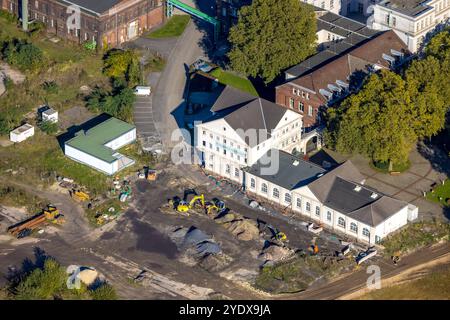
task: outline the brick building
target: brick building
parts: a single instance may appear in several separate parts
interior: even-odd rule
[[[81,43],[94,40],[102,47],[106,46],[117,46],[140,35],[145,31],[150,29],[162,23],[164,19],[164,5],[163,0],[53,0],[28,0],[28,21],[40,21],[46,24],[48,32],[62,38],[66,38]],[[8,11],[20,17],[22,16],[22,0],[0,0],[0,8]],[[68,29],[67,22],[73,12],[67,9],[72,5],[79,6],[81,14],[79,29]]]
[[[356,46],[352,49],[325,62],[304,71],[299,77],[291,79],[276,88],[276,103],[303,115],[303,125],[307,132],[321,123],[320,115],[321,110],[336,103],[352,93],[358,90],[363,78],[369,73],[384,68],[394,69],[404,62],[408,52],[407,46],[403,42],[393,31],[387,31],[376,36],[371,39]]]

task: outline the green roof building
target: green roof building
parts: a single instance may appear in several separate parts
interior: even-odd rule
[[[74,137],[65,143],[65,155],[76,161],[87,165],[109,175],[111,175],[133,164],[134,160],[127,157],[117,152],[116,150],[133,142],[136,140],[136,127],[130,124],[116,118],[110,118],[105,121],[88,130],[82,130],[76,133]]]

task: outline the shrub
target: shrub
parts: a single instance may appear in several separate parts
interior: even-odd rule
[[[50,121],[43,121],[39,123],[39,128],[45,133],[49,135],[55,135],[58,131],[58,127],[57,123]]]
[[[59,88],[58,84],[54,81],[47,81],[42,84],[42,88],[48,93],[58,93],[59,89]]]
[[[115,289],[110,285],[106,283],[104,283],[99,287],[94,290],[89,290],[89,293],[93,300],[117,300],[117,295]]]
[[[14,39],[5,44],[3,50],[2,54],[4,59],[10,64],[17,67],[22,70],[34,70],[41,66],[44,60],[43,52],[37,47],[32,44],[22,40]]]

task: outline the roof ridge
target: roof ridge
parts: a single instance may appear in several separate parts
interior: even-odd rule
[[[264,127],[267,134],[268,129],[267,131],[267,126],[263,110],[261,100],[261,98],[258,98],[258,100],[260,108],[263,121]]]

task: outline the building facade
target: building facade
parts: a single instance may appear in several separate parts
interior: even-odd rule
[[[393,29],[407,46],[410,51],[415,53],[419,50],[426,39],[428,35],[432,35],[434,31],[448,24],[450,15],[450,0],[384,0],[374,5],[373,15],[367,21],[368,26],[374,29],[381,30]]]
[[[212,108],[213,115],[208,119],[195,125],[195,147],[202,164],[206,170],[243,184],[243,168],[253,164],[271,149],[275,147],[290,152],[300,151],[302,144],[301,134],[302,120],[300,114],[281,108],[275,104],[266,100],[252,96],[230,87],[226,87]]]
[[[245,169],[245,189],[251,198],[263,199],[292,212],[299,217],[315,222],[335,231],[371,244],[377,243],[389,234],[397,230],[416,218],[418,214],[418,208],[403,201],[390,197],[364,185],[364,178],[349,160],[329,171],[309,162],[294,157],[281,151],[276,151],[279,155],[279,170],[276,174],[266,175],[260,170],[266,165],[257,163],[250,167]]]
[[[101,47],[110,47],[117,46],[138,36],[144,32],[162,23],[164,19],[164,5],[163,0],[99,0],[95,1],[79,0],[28,0],[28,21],[41,21],[46,25],[48,32],[62,38],[66,38],[79,43],[94,41]],[[0,8],[16,15],[21,18],[22,14],[22,0],[0,0]],[[74,22],[72,5],[78,6],[80,13],[79,27],[73,28],[68,26],[68,21]]]
[[[357,92],[365,76],[370,73],[382,69],[395,69],[404,62],[408,56],[407,47],[393,31],[387,31],[376,36],[367,41],[361,43],[350,50],[312,68],[302,71],[301,76],[291,79],[276,88],[276,103],[286,108],[303,115],[303,123],[306,132],[317,127],[321,124],[321,114],[323,110],[341,100],[352,93]]]

